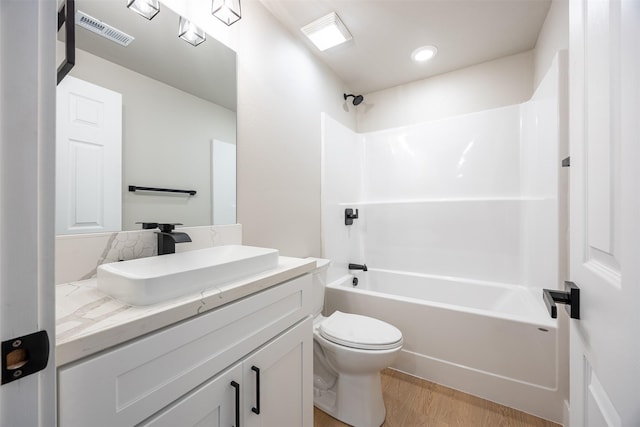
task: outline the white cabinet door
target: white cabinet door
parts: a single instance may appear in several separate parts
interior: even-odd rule
[[[291,329],[247,358],[243,363],[244,377],[244,427],[279,427],[290,426],[311,427],[313,423],[312,376],[312,319],[308,318]]]
[[[121,227],[122,100],[121,94],[67,75],[57,88],[56,173],[56,234],[69,234],[93,232],[120,231]]]
[[[220,374],[149,420],[140,424],[141,427],[174,427],[178,426],[185,427],[238,427],[242,405],[242,392],[241,388],[242,364],[239,363]]]
[[[570,425],[578,427],[603,426],[640,426],[640,342],[638,333],[640,292],[640,145],[637,138],[640,133],[640,65],[638,45],[640,38],[640,2],[633,0],[578,0],[570,2],[571,42],[570,49],[571,221],[571,277],[581,289],[580,320],[571,320],[570,335],[571,373],[571,404]]]

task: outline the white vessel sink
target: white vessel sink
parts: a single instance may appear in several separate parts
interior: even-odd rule
[[[191,251],[100,265],[97,270],[97,281],[99,290],[124,302],[134,305],[148,305],[211,288],[245,277],[278,267],[279,252],[274,249],[237,245],[228,245]]]

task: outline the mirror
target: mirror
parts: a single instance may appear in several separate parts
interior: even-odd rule
[[[188,226],[235,223],[236,63],[236,52],[209,36],[199,46],[193,46],[178,37],[179,16],[164,5],[151,21],[126,8],[126,1],[76,0],[76,10],[113,27],[135,38],[126,48],[76,24],[76,64],[68,75],[122,94],[122,230],[141,229],[137,222],[178,222]],[[129,186],[175,189],[196,190],[196,195],[147,191],[129,192]]]

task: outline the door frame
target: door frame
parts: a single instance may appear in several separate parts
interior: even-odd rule
[[[23,426],[46,426],[55,423],[56,398],[55,393],[55,302],[54,269],[55,240],[54,221],[55,193],[54,183],[55,161],[55,111],[57,2],[49,0],[0,1],[0,110],[0,223],[3,229],[0,244],[0,340],[5,341],[43,330],[48,333],[50,346],[48,365],[44,370],[0,386],[0,425]]]

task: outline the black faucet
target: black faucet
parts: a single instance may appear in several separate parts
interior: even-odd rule
[[[174,232],[175,225],[183,225],[180,223],[169,223],[165,224],[158,224],[157,227],[161,230],[157,232],[157,249],[158,255],[170,254],[175,253],[175,243],[191,242],[192,241],[189,235],[184,232]]]
[[[368,271],[366,264],[355,264],[349,263],[348,268],[350,270],[357,270]]]

